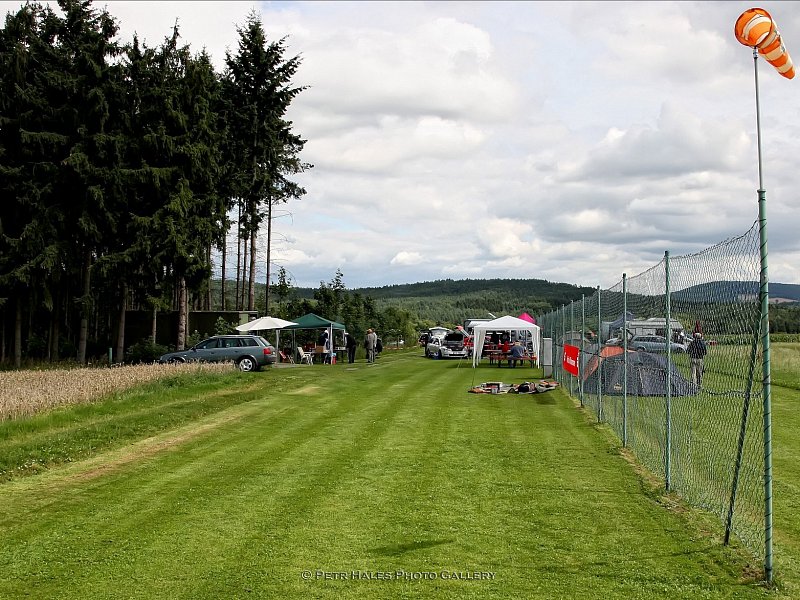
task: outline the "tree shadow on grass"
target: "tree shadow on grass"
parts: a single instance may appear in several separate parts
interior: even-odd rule
[[[407,543],[395,544],[372,549],[370,551],[383,556],[399,556],[408,552],[426,548],[434,547],[440,545],[452,543],[454,539],[447,539],[443,540],[421,540]]]

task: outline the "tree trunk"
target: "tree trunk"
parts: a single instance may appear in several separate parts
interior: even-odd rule
[[[18,296],[16,304],[16,310],[14,332],[14,364],[16,368],[21,368],[22,342],[22,297]]]
[[[5,308],[0,309],[0,364],[4,364],[6,359],[6,312]]]
[[[235,303],[234,310],[240,310],[239,298],[241,280],[242,244],[242,230],[241,226],[242,210],[241,200],[238,205],[237,237],[237,258],[236,275],[235,298]]]
[[[209,243],[207,250],[207,262],[210,268],[209,271],[209,276],[207,280],[207,292],[205,296],[204,304],[204,308],[207,312],[211,310],[212,295],[211,284],[213,276],[213,269],[211,268],[212,258],[211,256],[212,252],[212,245]]]
[[[151,325],[151,334],[150,338],[152,344],[156,345],[157,333],[157,326],[158,306],[154,303],[152,310]]]
[[[257,255],[256,251],[257,231],[255,227],[251,230],[250,237],[250,268],[248,292],[248,310],[255,310],[255,292],[256,270],[256,257]]]
[[[227,230],[223,238],[223,242],[221,252],[221,310],[226,311],[225,287],[226,279],[226,265],[227,243]]]
[[[240,297],[238,305],[240,310],[244,310],[247,290],[247,278],[245,274],[248,272],[248,257],[249,249],[247,241],[248,241],[247,233],[245,231],[245,236],[242,240],[243,255],[242,258],[242,279],[240,291]]]
[[[187,306],[187,294],[185,277],[181,276],[179,279],[178,286],[179,291],[178,296],[178,322],[177,341],[176,350],[184,350],[186,342]]]
[[[53,309],[51,316],[51,337],[50,342],[49,357],[51,361],[58,361],[60,357],[59,356],[60,318],[60,299],[56,293],[56,298],[54,298]]]
[[[127,284],[123,283],[122,286],[122,295],[120,307],[120,311],[118,320],[117,341],[116,347],[114,355],[117,363],[124,363],[125,327],[128,290]]]
[[[267,227],[266,267],[266,279],[265,302],[265,315],[270,315],[270,296],[271,260],[271,248],[272,202],[271,196],[268,200]]]
[[[85,364],[88,336],[90,308],[91,274],[91,251],[87,249],[84,256],[83,275],[83,293],[81,299],[81,316],[79,334],[79,340],[77,354],[77,361],[81,364]]]

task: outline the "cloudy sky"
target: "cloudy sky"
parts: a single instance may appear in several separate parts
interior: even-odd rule
[[[294,84],[309,87],[294,102],[289,115],[297,132],[308,141],[301,157],[315,167],[298,178],[308,193],[302,200],[290,203],[275,222],[274,265],[285,267],[296,285],[315,287],[342,269],[347,287],[465,278],[538,278],[606,288],[659,262],[667,249],[674,256],[696,252],[748,230],[757,217],[758,176],[753,52],[735,41],[732,26],[751,2],[190,2],[115,1],[94,3],[119,18],[121,39],[130,39],[135,31],[152,45],[164,39],[177,18],[184,41],[198,51],[205,46],[221,68],[226,49],[236,50],[237,28],[253,8],[259,12],[271,40],[287,36],[289,53],[303,58]],[[764,182],[768,200],[770,280],[800,284],[800,76],[788,81],[759,59]],[[772,13],[788,50],[800,62],[800,1],[759,4]],[[1,9],[17,8],[20,2],[0,2]]]

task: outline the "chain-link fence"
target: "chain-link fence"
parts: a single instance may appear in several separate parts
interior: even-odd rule
[[[596,293],[537,319],[544,337],[552,337],[555,375],[565,388],[601,422],[607,423],[642,465],[663,480],[665,488],[682,496],[688,503],[712,512],[723,521],[727,539],[732,532],[756,555],[763,553],[770,526],[765,527],[765,449],[761,327],[759,230],[757,222],[747,233],[692,255],[670,257],[667,252],[663,260],[648,270]],[[581,348],[578,376],[564,370],[560,361],[566,345]]]

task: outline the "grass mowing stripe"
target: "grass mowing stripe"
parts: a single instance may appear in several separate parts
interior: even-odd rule
[[[43,414],[0,423],[0,481],[39,472],[51,465],[84,459],[102,450],[174,427],[251,398],[257,388],[252,387],[253,381],[233,376],[205,376],[191,380],[187,377],[120,393],[93,403],[62,408]],[[228,390],[209,391],[222,383],[229,384],[233,387]],[[181,380],[184,386],[177,387]]]
[[[213,502],[208,500],[208,491],[201,488],[193,490],[198,497],[204,499],[198,506],[196,502],[184,498],[175,505],[183,506],[188,502],[194,509],[201,509],[206,514],[217,515]],[[160,516],[159,513],[164,507],[170,506],[170,501],[151,503],[145,517],[140,520],[149,521],[153,520],[158,521]],[[213,479],[218,483],[221,491],[219,498],[223,500],[232,495],[229,484],[224,480],[218,480]],[[181,539],[179,535],[177,538],[172,534],[176,532],[160,530],[159,533],[164,541],[168,543],[173,543],[177,539]],[[314,407],[308,405],[308,398],[304,398],[305,415],[319,415],[319,411]],[[307,438],[309,431],[300,432],[302,440]],[[181,529],[191,528],[191,523],[182,523]],[[334,412],[338,410],[335,406],[331,406],[330,410]],[[111,538],[115,537],[110,531]],[[150,555],[149,550],[144,554]],[[139,503],[134,500],[134,504]],[[212,476],[217,473],[211,473]],[[258,461],[258,459],[253,460]]]
[[[761,590],[738,582],[737,563],[730,553],[689,529],[681,517],[655,505],[650,495],[639,493],[640,482],[601,429],[590,426],[560,391],[538,396],[476,396],[465,393],[474,374],[453,362],[427,361],[409,354],[382,358],[376,365],[345,368],[318,365],[265,373],[264,392],[245,406],[227,409],[247,416],[127,468],[75,486],[68,501],[44,506],[31,528],[0,527],[6,544],[0,550],[0,596],[18,596],[21,591],[47,597],[178,597],[411,598],[546,598],[598,596],[613,598],[761,598]],[[426,580],[358,581],[300,579],[301,568],[418,571],[479,568],[497,568],[495,581]],[[12,496],[11,490],[47,485],[47,475],[0,486],[0,506]],[[505,378],[524,375],[503,370]]]

